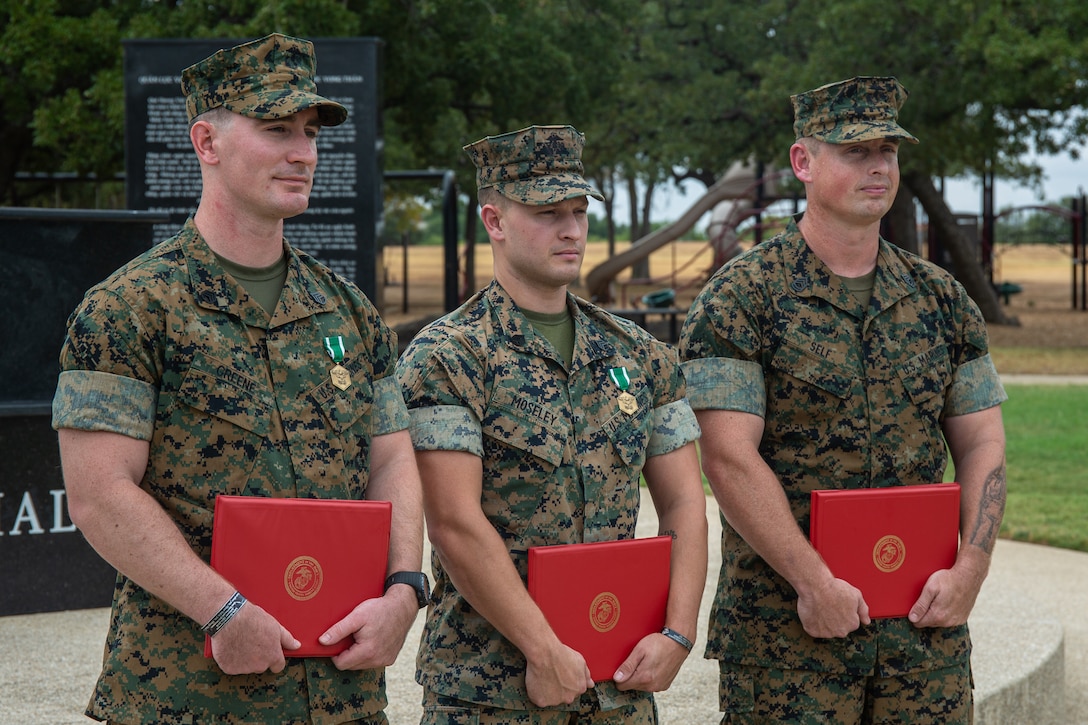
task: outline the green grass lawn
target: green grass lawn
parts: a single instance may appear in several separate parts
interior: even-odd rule
[[[1002,407],[1007,440],[1008,501],[1000,535],[1007,538],[1084,551],[1088,551],[1088,385],[1030,385],[1010,384],[1005,387],[1010,398]]]

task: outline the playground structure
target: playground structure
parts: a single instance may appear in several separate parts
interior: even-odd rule
[[[740,252],[738,228],[747,220],[761,215],[770,203],[780,200],[776,183],[786,172],[763,172],[752,164],[735,163],[725,175],[714,184],[676,221],[635,242],[630,248],[597,264],[584,279],[579,292],[613,312],[646,327],[650,318],[662,318],[668,327],[659,331],[668,340],[676,341],[679,324],[688,309],[674,305],[676,291],[703,285],[709,273]],[[486,246],[477,251],[474,244],[457,243],[455,210],[450,210],[444,203],[444,241],[442,259],[442,311],[450,311],[476,289],[474,283],[477,263],[487,263],[476,252],[487,252]],[[411,268],[408,259],[409,247],[385,250],[399,262],[401,280],[391,284],[391,291],[400,293],[400,311],[393,306],[383,312],[404,341],[410,340],[422,325],[437,316],[433,300],[424,286],[408,284],[413,277],[417,283],[428,275]],[[682,239],[707,212],[712,214],[708,232],[709,240],[669,274],[659,277],[616,279],[627,269],[647,259],[655,252]],[[633,301],[628,300],[628,289],[666,284],[670,288],[650,292]],[[407,299],[409,286],[413,286],[421,314],[409,314]],[[678,284],[678,276],[706,257],[707,251],[712,253],[704,266],[688,275],[687,281]],[[387,171],[387,178],[420,178],[417,171],[394,175]],[[618,299],[612,296],[613,284],[620,289]],[[443,197],[457,192],[446,186]],[[762,227],[756,223],[757,242]]]
[[[777,170],[761,173],[751,165],[737,164],[706,191],[675,221],[640,239],[620,253],[607,257],[587,252],[585,277],[573,286],[575,292],[640,325],[666,341],[675,342],[691,300],[712,273],[748,245],[761,243],[763,235],[772,233],[763,220],[773,217],[776,221],[800,210],[801,197],[781,190],[779,180],[790,172]],[[400,283],[390,282],[391,301],[403,300],[400,311],[394,303],[382,312],[407,343],[424,323],[455,307],[477,288],[473,283],[478,274],[490,274],[490,247],[457,242],[456,208],[445,206],[445,244],[440,260],[432,248],[412,248],[411,270],[407,258],[410,249],[385,248],[386,262],[400,262]],[[1073,246],[1073,307],[1084,309],[1088,295],[1086,285],[1084,198],[1074,200],[1073,207],[1028,207],[1000,212],[999,218],[1017,211],[1043,211],[1069,220],[1071,235],[1051,232],[1045,242],[1064,251],[1071,239]],[[958,215],[970,238],[977,240],[976,252],[991,285],[1006,305],[1024,290],[1021,280],[994,275],[993,266],[1006,243],[989,244],[983,231],[988,227],[977,214]],[[685,236],[706,213],[711,216],[706,242],[683,241]],[[934,262],[948,264],[931,235],[927,254]],[[409,286],[413,289],[414,314],[409,314],[407,300]],[[446,199],[451,192],[448,173],[439,175],[447,182]],[[1002,235],[1000,228],[990,224],[989,229]],[[442,271],[432,269],[440,262]]]
[[[1023,212],[1036,211],[1056,216],[1068,221],[1070,225],[1070,256],[1072,277],[1071,284],[1071,301],[1073,310],[1088,311],[1088,196],[1082,193],[1077,197],[1073,197],[1069,208],[1053,205],[1030,205],[1006,209],[994,216],[995,222],[999,219]],[[995,287],[1008,304],[1010,295],[1019,293],[1020,289],[1014,282],[1004,280],[1000,282],[993,281]],[[989,260],[994,261],[994,244],[989,244]]]
[[[677,293],[691,286],[703,283],[711,273],[741,251],[739,229],[747,219],[760,216],[773,202],[788,198],[778,195],[777,181],[788,173],[784,171],[759,174],[751,164],[735,163],[727,173],[674,222],[634,242],[629,249],[598,264],[585,278],[586,293],[593,301],[610,307],[615,312],[643,323],[648,313],[667,316],[674,330],[676,316],[687,311],[675,305]],[[978,238],[980,259],[997,294],[1008,304],[1011,296],[1023,291],[1014,281],[994,279],[996,220],[1017,212],[1036,211],[1061,217],[1071,223],[1067,242],[1041,240],[1051,244],[1070,245],[1072,276],[1071,297],[1073,310],[1088,311],[1088,198],[1082,193],[1072,199],[1070,208],[1054,205],[1015,207],[995,215],[991,212],[981,215],[982,228],[971,233]],[[620,279],[619,275],[662,247],[683,237],[708,210],[712,213],[707,245],[666,276]],[[707,249],[714,250],[712,263],[686,282],[678,283],[677,274],[691,267]],[[667,283],[671,287],[644,295],[637,301],[629,301],[628,288]],[[930,260],[939,261],[939,251],[930,239]],[[757,220],[754,243],[759,243],[762,226]],[[798,198],[793,195],[794,213],[798,211]],[[980,219],[971,215],[963,215],[977,223]],[[992,210],[992,201],[986,206]]]
[[[638,311],[638,306],[628,302],[627,291],[628,286],[661,284],[665,278],[636,278],[616,282],[621,273],[648,258],[652,253],[688,233],[699,219],[709,212],[712,216],[708,231],[709,242],[706,247],[688,259],[679,270],[674,270],[670,276],[673,294],[647,295],[640,301],[649,308],[670,308],[676,293],[675,274],[691,266],[704,251],[713,250],[713,258],[707,267],[687,285],[700,284],[706,280],[706,271],[716,269],[739,252],[738,227],[747,219],[761,214],[767,201],[778,199],[777,181],[785,172],[763,171],[752,163],[735,162],[726,173],[675,221],[635,241],[629,249],[608,259],[591,269],[584,280],[587,296],[596,303],[606,305],[617,304],[612,286],[620,286],[619,312]]]

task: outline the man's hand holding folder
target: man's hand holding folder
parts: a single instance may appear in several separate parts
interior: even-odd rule
[[[659,634],[664,626],[669,590],[671,540],[667,535],[649,538],[537,547],[529,549],[528,590],[560,640],[584,656],[593,681],[615,680],[630,687],[652,680],[657,673],[641,672],[637,682],[627,682],[643,663],[662,659],[647,656],[651,648],[659,646],[677,647],[677,643]]]
[[[798,614],[805,631],[814,638],[844,638],[861,626],[870,624],[869,608],[861,591],[847,581],[832,575],[808,590],[798,590]]]
[[[920,596],[909,612],[908,617],[916,627],[948,627],[961,625],[967,622],[989,568],[989,557],[974,547],[962,547],[956,558],[956,562],[951,568],[938,570],[928,579]]]
[[[247,601],[232,620],[230,624],[208,641],[209,652],[221,669],[228,674],[248,674],[269,671],[276,673],[282,672],[286,665],[286,656],[300,647],[301,643],[269,613],[251,601]]]
[[[870,489],[812,491],[811,502],[810,539],[835,578],[810,597],[799,591],[798,612],[807,631],[814,636],[843,637],[858,626],[843,632],[842,628],[852,624],[852,616],[843,614],[855,607],[859,624],[867,624],[869,618],[904,617],[917,610],[917,626],[928,626],[923,621],[943,621],[936,611],[931,619],[925,616],[934,600],[944,608],[947,579],[957,576],[949,571],[957,562],[960,488],[955,482]],[[833,621],[820,621],[829,618],[827,613],[839,614]]]
[[[343,641],[350,642],[347,649],[331,658],[339,670],[365,670],[391,666],[401,652],[411,625],[418,611],[412,590],[405,587],[394,587],[381,596],[365,600],[357,605],[346,617],[335,624],[319,638],[319,644],[328,646]],[[401,597],[405,598],[403,605],[395,601]]]
[[[228,624],[208,633],[205,650],[227,673],[283,671],[285,656],[331,656],[339,669],[367,669],[390,665],[404,642],[388,638],[387,632],[407,632],[406,623],[395,618],[417,611],[409,607],[390,607],[382,594],[387,565],[392,507],[388,501],[354,501],[319,499],[293,499],[221,495],[217,499],[213,529],[211,564],[244,598],[231,614]],[[409,588],[396,586],[394,596],[412,596]],[[235,650],[234,643],[247,644]]]

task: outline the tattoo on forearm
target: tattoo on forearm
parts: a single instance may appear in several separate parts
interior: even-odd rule
[[[984,484],[977,517],[969,539],[970,543],[981,548],[988,553],[992,552],[1003,516],[1006,498],[1006,470],[1003,462],[988,475]]]
[[[675,530],[670,529],[663,531],[659,532],[659,535],[665,536],[669,536],[675,541],[678,537],[678,536]]]

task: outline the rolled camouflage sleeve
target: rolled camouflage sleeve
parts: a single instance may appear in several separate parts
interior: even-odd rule
[[[408,413],[396,375],[391,374],[374,382],[374,404],[377,414],[374,429],[374,434],[379,435],[396,432],[409,427],[410,422]]]
[[[1007,396],[989,351],[988,331],[982,313],[959,282],[953,282],[953,288],[957,294],[961,319],[959,344],[953,363],[955,367],[952,384],[946,396],[945,416],[958,416],[990,408],[1005,402]]]
[[[686,361],[683,365],[688,384],[688,398],[694,410],[735,410],[764,417],[766,412],[766,399],[763,369],[757,363],[731,358],[713,357]]]
[[[397,363],[396,374],[409,415],[413,446],[418,450],[451,450],[483,455],[483,438],[479,415],[466,401],[479,397],[471,385],[467,391],[458,387],[449,371],[451,366],[465,368],[459,348],[451,339],[436,340],[424,333],[417,337]]]
[[[146,327],[141,317],[123,297],[100,288],[90,291],[70,319],[68,333],[61,350],[58,383],[53,402],[53,427],[117,433],[145,441],[151,439],[158,396],[154,357],[147,342]]]
[[[413,445],[416,450],[449,450],[466,452],[482,457],[483,453],[481,425],[468,408],[457,406],[429,406],[413,409],[410,413],[411,424],[410,431]]]
[[[681,399],[656,408],[654,412],[654,426],[646,451],[647,457],[665,454],[699,439],[701,432],[699,426],[691,407],[686,399]]]
[[[684,324],[679,345],[683,368],[688,386],[688,397],[694,410],[733,410],[766,416],[766,389],[763,370],[756,358],[762,342],[759,337],[760,322],[751,306],[762,294],[759,287],[753,283],[747,267],[737,264],[728,278],[721,271],[710,281],[694,302]]]
[[[145,382],[117,375],[93,371],[73,370],[60,373],[52,408],[53,415],[52,424],[53,429],[68,428],[82,430],[112,432],[145,441],[152,439],[157,392],[153,386]]]
[[[654,388],[655,403],[652,433],[646,451],[647,457],[670,452],[698,439],[700,435],[699,427],[687,398],[687,383],[675,348],[653,339],[650,345],[651,364],[649,368]]]
[[[956,416],[981,411],[1003,403],[1008,398],[990,356],[986,355],[959,367],[955,372],[951,389],[947,397],[945,416]]]

